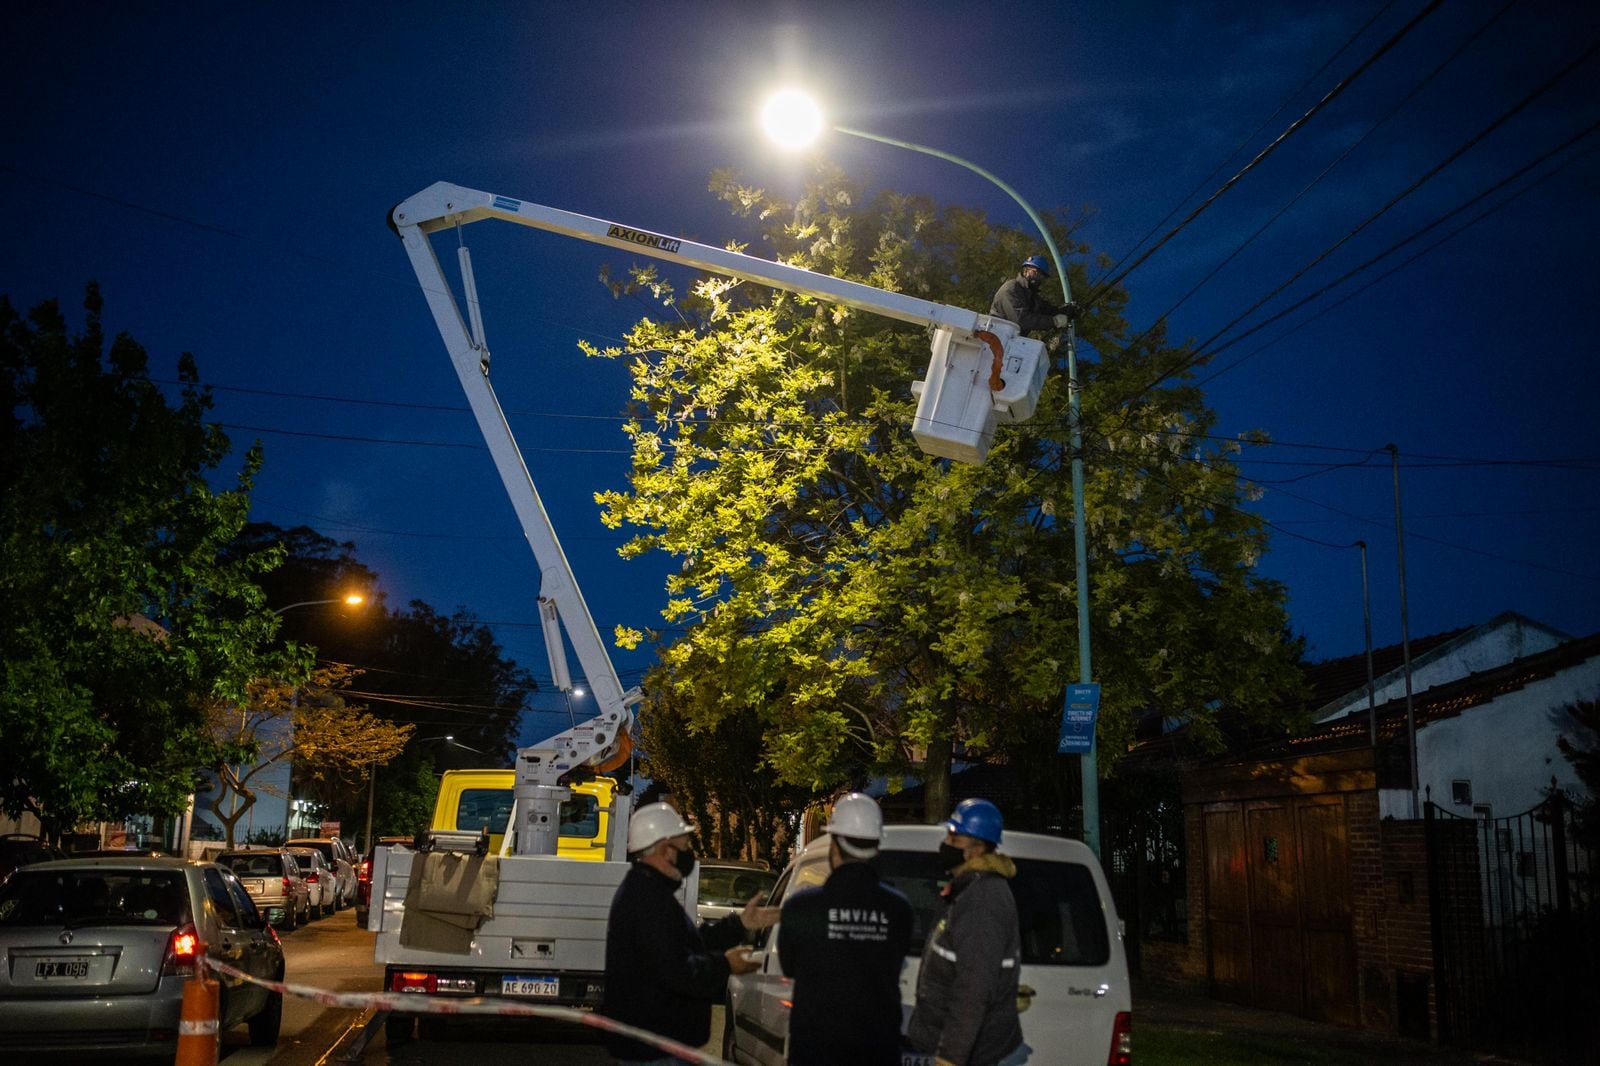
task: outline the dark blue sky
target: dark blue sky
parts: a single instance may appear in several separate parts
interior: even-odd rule
[[[52,295],[75,307],[86,280],[102,283],[109,321],[150,348],[155,376],[172,377],[178,351],[193,351],[240,449],[258,437],[268,452],[254,517],[354,541],[393,604],[416,597],[490,621],[512,655],[547,677],[536,620],[537,575],[385,212],[438,179],[715,244],[748,235],[705,190],[713,166],[782,188],[795,167],[760,142],[753,116],[767,89],[802,81],[833,102],[836,121],[960,154],[1001,175],[1040,209],[1088,207],[1083,239],[1118,261],[1175,223],[1425,7],[1423,0],[1331,4],[1077,3],[176,5],[36,4],[9,15],[9,64],[0,77],[0,193],[9,210],[0,252],[0,290],[22,307]],[[1369,541],[1376,642],[1400,639],[1391,473],[1384,444],[1401,448],[1412,635],[1472,625],[1510,608],[1578,635],[1600,629],[1600,449],[1594,437],[1597,186],[1600,63],[1591,55],[1216,344],[1353,269],[1574,137],[1575,143],[1291,316],[1225,349],[1202,375],[1223,434],[1261,428],[1283,444],[1250,455],[1275,543],[1261,570],[1290,586],[1292,622],[1322,658],[1361,650],[1358,538]],[[1172,315],[1174,337],[1208,338],[1594,47],[1600,20],[1594,4],[1446,0],[1281,148],[1128,277],[1134,326],[1148,326],[1309,184],[1309,192]],[[601,264],[626,265],[619,253],[514,227],[482,224],[470,229],[498,389],[602,630],[657,621],[665,562],[620,562],[591,494],[625,484],[624,369],[583,359],[576,341],[614,342],[645,308],[611,299],[596,279]],[[983,208],[1005,224],[1028,224],[1003,193],[956,166],[901,150],[836,137],[823,150],[861,180]],[[649,661],[639,653],[616,656],[626,683]],[[1459,54],[1386,120],[1407,93],[1460,48]]]

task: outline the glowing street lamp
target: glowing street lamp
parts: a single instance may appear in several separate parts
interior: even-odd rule
[[[360,593],[353,592],[341,597],[335,598],[301,601],[278,608],[273,609],[273,613],[281,615],[290,610],[302,607],[342,603],[349,606],[361,606],[365,601],[365,597]]]
[[[770,96],[762,111],[762,122],[770,138],[784,148],[797,149],[809,145],[826,130],[910,150],[952,162],[983,177],[1009,195],[1026,213],[1043,238],[1067,303],[1071,303],[1069,280],[1052,236],[1037,212],[1007,182],[972,162],[934,148],[839,125],[829,126],[819,105],[803,91],[788,88]],[[1080,683],[1091,682],[1088,577],[1082,448],[1081,392],[1075,354],[1075,323],[1069,320],[1066,332],[1066,356],[1069,392],[1069,420],[1073,506]],[[1097,755],[1092,736],[1090,751],[1082,756],[1083,839],[1096,854],[1100,855]]]

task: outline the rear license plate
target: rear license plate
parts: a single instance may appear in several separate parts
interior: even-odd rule
[[[56,959],[41,959],[36,962],[34,976],[36,980],[61,980],[72,981],[86,979],[90,973],[91,967],[89,958],[58,958]]]
[[[556,998],[559,994],[559,979],[555,977],[526,977],[505,975],[502,980],[502,994],[506,996],[524,996]]]
[[[903,1049],[900,1060],[901,1066],[934,1066],[934,1055],[921,1053]]]
[[[253,896],[262,894],[265,887],[265,881],[257,879],[243,880],[241,882],[247,893]]]

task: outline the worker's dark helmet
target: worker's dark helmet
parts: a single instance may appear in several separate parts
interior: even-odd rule
[[[1026,258],[1021,265],[1026,268],[1030,266],[1038,269],[1047,277],[1051,276],[1051,269],[1049,261],[1045,257],[1036,255]]]
[[[1001,812],[993,803],[984,799],[970,798],[960,802],[944,826],[948,832],[969,836],[996,845],[1001,841],[1003,822]]]

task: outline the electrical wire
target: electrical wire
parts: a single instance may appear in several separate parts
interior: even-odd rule
[[[1084,303],[1084,311],[1089,310],[1104,296],[1233,187],[1248,173],[1259,165],[1315,115],[1340,95],[1412,30],[1439,7],[1443,0],[1430,0],[1423,9],[1326,94],[1303,115],[1288,127],[1239,171],[1224,183],[1175,227],[1129,265],[1093,291]]]

